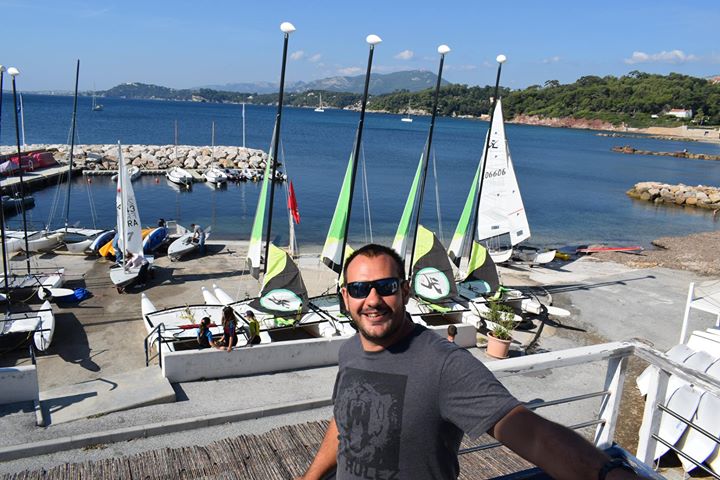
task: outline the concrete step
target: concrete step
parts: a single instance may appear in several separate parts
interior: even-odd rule
[[[154,404],[167,403],[176,401],[175,392],[170,383],[162,374],[161,370],[155,366],[145,368],[81,383],[59,387],[40,392],[40,401],[43,425],[47,426],[71,421]]]

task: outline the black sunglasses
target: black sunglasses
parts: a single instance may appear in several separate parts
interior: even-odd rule
[[[366,298],[370,293],[374,287],[376,291],[380,296],[388,296],[396,294],[401,284],[401,279],[395,278],[385,278],[380,280],[351,282],[346,285],[346,290],[351,297],[357,299]]]

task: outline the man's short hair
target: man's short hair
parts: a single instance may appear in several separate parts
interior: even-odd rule
[[[455,336],[457,335],[457,328],[456,326],[451,324],[451,325],[448,326],[447,331],[448,335]]]
[[[354,251],[347,259],[343,267],[343,275],[346,280],[347,278],[347,271],[350,264],[356,257],[361,256],[372,258],[382,255],[387,255],[395,262],[398,274],[398,278],[405,279],[405,265],[404,261],[396,251],[388,247],[377,244],[368,244]]]

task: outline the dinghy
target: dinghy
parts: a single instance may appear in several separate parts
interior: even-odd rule
[[[228,178],[227,174],[221,169],[215,166],[211,167],[203,173],[203,176],[207,182],[214,185],[218,185],[223,184],[227,182]]]
[[[183,234],[169,245],[167,253],[171,261],[176,261],[193,252],[199,248],[199,243],[193,239],[194,233],[183,227],[178,226],[178,230],[188,232]],[[205,230],[205,241],[210,237],[211,227]]]
[[[192,175],[186,170],[180,167],[171,167],[166,173],[166,178],[171,182],[177,185],[185,187],[187,189],[192,185],[193,179]]]
[[[133,165],[129,167],[128,172],[130,179],[130,181],[134,181],[138,179],[141,175],[142,173],[139,167],[134,165]],[[111,178],[112,181],[117,182],[118,176],[118,174],[114,174]]]
[[[55,318],[49,301],[45,301],[42,305],[40,311],[35,312],[39,319],[38,331],[34,334],[33,338],[35,346],[39,351],[43,352],[47,351],[51,344],[53,339],[55,327]]]
[[[169,238],[168,229],[164,226],[153,228],[143,239],[143,252],[146,254],[152,254],[161,247],[168,241]]]
[[[116,197],[118,244],[121,251],[125,253],[129,252],[134,256],[145,256],[143,251],[141,227],[139,212],[134,193],[123,158],[120,144],[118,142],[118,153],[119,177]],[[120,293],[127,286],[136,281],[142,266],[134,267],[128,264],[127,255],[123,255],[123,263],[110,268],[110,278]]]
[[[47,351],[51,344],[53,339],[55,327],[55,319],[49,301],[45,301],[39,310],[35,311],[18,312],[6,313],[0,324],[0,336],[14,334],[25,334],[32,333],[32,341],[36,349],[42,352]]]

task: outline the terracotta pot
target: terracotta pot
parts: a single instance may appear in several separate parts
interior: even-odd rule
[[[486,353],[490,356],[496,358],[501,359],[508,358],[509,354],[509,348],[512,340],[502,340],[494,337],[490,331],[487,336],[488,341]]]

